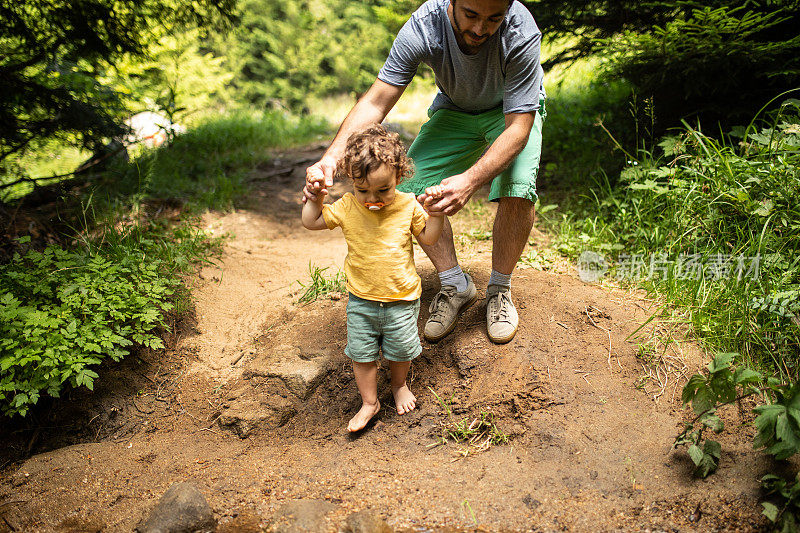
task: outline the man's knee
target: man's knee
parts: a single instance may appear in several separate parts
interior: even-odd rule
[[[516,215],[521,216],[529,215],[533,214],[535,207],[535,203],[528,199],[519,197],[503,197],[498,199],[498,212],[506,213],[512,216]]]

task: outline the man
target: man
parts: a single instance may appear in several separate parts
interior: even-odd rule
[[[430,118],[408,151],[416,166],[415,176],[397,189],[415,193],[428,210],[454,216],[483,184],[491,182],[490,200],[499,202],[493,229],[492,269],[487,290],[487,331],[492,342],[505,343],[513,338],[518,328],[518,315],[510,296],[510,277],[528,239],[533,223],[536,194],[535,181],[540,158],[542,124],[545,116],[543,74],[539,59],[541,34],[528,10],[515,0],[430,0],[423,4],[400,30],[389,55],[374,84],[347,115],[329,149],[315,166],[323,171],[327,187],[333,184],[333,172],[349,135],[371,123],[380,123],[399,99],[422,61],[434,70],[439,91],[428,112]],[[432,343],[444,338],[455,326],[457,316],[478,298],[473,280],[461,270],[455,252],[452,229],[448,220],[436,245],[421,245],[439,273],[441,288],[432,301],[423,336]],[[304,199],[315,197],[306,186]]]

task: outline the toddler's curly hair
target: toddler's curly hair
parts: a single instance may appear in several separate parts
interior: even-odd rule
[[[373,124],[361,131],[351,134],[347,141],[344,155],[337,164],[336,172],[339,177],[346,176],[357,182],[366,179],[367,175],[377,169],[383,164],[393,167],[396,171],[396,185],[413,174],[413,165],[398,134],[389,131],[383,126],[379,124]]]

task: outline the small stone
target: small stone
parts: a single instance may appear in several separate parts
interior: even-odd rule
[[[330,528],[324,517],[334,510],[336,506],[323,500],[296,500],[285,504],[280,507],[270,521],[269,530],[275,533],[326,533]]]
[[[531,510],[536,510],[541,504],[541,502],[533,498],[530,493],[522,498],[523,503]]]
[[[210,532],[214,530],[216,525],[211,509],[202,493],[191,483],[183,482],[174,484],[166,491],[148,517],[137,525],[136,531],[140,533],[181,533]]]
[[[19,471],[13,475],[11,480],[14,487],[19,487],[25,484],[29,481],[30,476],[29,472]]]
[[[343,529],[343,533],[392,533],[393,529],[375,512],[371,510],[365,510],[351,514],[347,517]]]

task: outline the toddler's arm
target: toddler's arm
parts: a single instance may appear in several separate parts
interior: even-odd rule
[[[303,205],[301,217],[303,226],[308,229],[313,230],[327,229],[327,225],[322,214],[322,205],[327,192],[324,186],[324,177],[319,169],[312,167],[308,169],[305,188],[310,192],[315,195],[315,199],[306,201]]]
[[[435,200],[442,196],[443,193],[441,185],[426,188],[425,194],[427,195],[423,207],[429,215],[426,225],[422,232],[417,236],[417,240],[422,244],[429,245],[434,245],[438,240],[442,232],[444,220],[443,212],[436,212],[432,213],[426,208]]]
[[[430,246],[436,244],[442,232],[444,220],[445,218],[442,212],[432,213],[434,214],[429,213],[429,217],[424,228],[417,237],[418,242]]]

